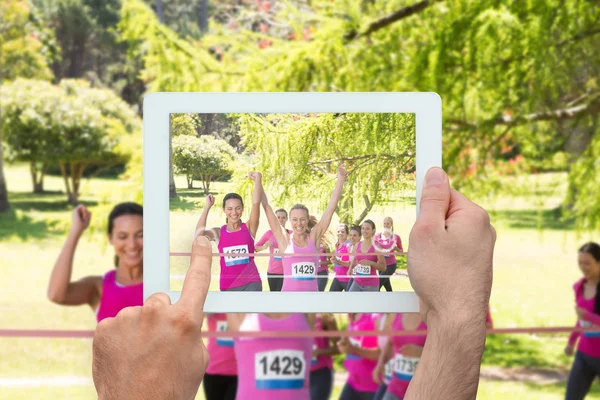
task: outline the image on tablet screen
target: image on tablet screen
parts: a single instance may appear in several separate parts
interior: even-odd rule
[[[235,114],[171,113],[170,118],[170,137],[169,192],[170,291],[180,291],[189,265],[189,255],[193,238],[200,233],[212,239],[213,263],[210,291],[412,291],[406,272],[406,254],[409,234],[416,219],[416,152],[415,113],[239,113]]]

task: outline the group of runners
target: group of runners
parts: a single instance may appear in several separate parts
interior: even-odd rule
[[[422,334],[427,328],[418,314],[349,314],[346,321],[329,314],[214,314],[206,316],[209,331],[231,331],[232,338],[208,338],[210,362],[203,381],[206,400],[271,398],[284,399],[330,399],[334,380],[334,355],[343,354],[347,378],[340,396],[342,400],[361,399],[402,399],[417,366],[426,337]],[[251,213],[246,223],[242,222],[244,207],[242,199],[238,194],[228,194],[222,202],[227,223],[219,228],[205,229],[208,213],[216,199],[209,195],[195,234],[207,236],[216,242],[220,253],[233,254],[220,257],[220,289],[236,291],[262,290],[262,280],[250,254],[267,249],[271,252],[268,271],[269,287],[271,291],[324,291],[327,282],[319,284],[319,277],[333,264],[335,274],[330,291],[379,291],[382,287],[391,290],[389,279],[396,267],[395,253],[403,253],[401,240],[393,231],[393,220],[387,217],[384,223],[384,234],[377,235],[373,221],[365,220],[360,227],[339,225],[333,256],[317,256],[329,252],[324,240],[344,184],[347,172],[340,166],[337,183],[328,206],[320,220],[313,219],[305,206],[297,203],[288,213],[281,209],[274,212],[263,189],[260,174],[249,174],[255,185]],[[96,314],[97,321],[115,316],[122,308],[143,305],[143,209],[133,202],[116,205],[108,217],[108,238],[115,251],[115,267],[102,276],[89,276],[72,281],[73,260],[78,242],[90,222],[91,214],[83,205],[77,206],[73,212],[73,224],[50,277],[48,296],[52,302],[63,305],[89,305]],[[578,327],[600,326],[600,245],[588,242],[578,250],[578,263],[583,276],[574,286]],[[569,355],[576,353],[567,386],[567,400],[584,398],[594,378],[600,374],[600,332],[572,333],[565,351]],[[347,331],[371,331],[373,335],[341,337],[314,337],[309,331],[337,331],[340,322],[347,322]],[[299,331],[297,338],[235,337],[237,331]],[[261,205],[272,228],[255,243]],[[380,332],[415,331],[414,335],[385,335]],[[492,326],[488,311],[488,327]],[[284,227],[289,219],[290,230]]]

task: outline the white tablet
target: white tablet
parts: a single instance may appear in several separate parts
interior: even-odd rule
[[[397,265],[406,266],[409,233],[418,213],[422,184],[426,171],[442,163],[441,98],[434,93],[152,93],[145,97],[143,107],[144,141],[144,299],[157,292],[168,293],[173,303],[178,300],[190,257],[191,246],[209,192],[215,199],[205,226],[223,234],[221,246],[214,242],[211,287],[205,303],[205,312],[212,313],[332,313],[417,312],[418,300],[402,267],[396,270],[391,280],[392,291],[371,287],[381,272],[381,259],[375,255],[372,262],[356,262],[351,274],[344,275],[343,268],[322,265],[328,272],[317,274],[318,266],[312,262],[309,270],[297,263],[280,263],[278,272],[270,263],[283,258],[301,260],[299,252],[308,252],[310,257],[318,257],[301,246],[308,240],[297,233],[298,240],[276,257],[277,248],[256,249],[272,225],[261,206],[258,223],[250,221],[253,181],[247,176],[252,170],[263,173],[263,187],[273,210],[283,209],[289,220],[284,223],[294,236],[303,222],[296,208],[292,227],[291,210],[298,203],[305,205],[317,219],[326,218],[326,209],[335,196],[338,166],[342,163],[348,175],[327,231],[321,242],[331,244],[329,252],[336,260],[353,261],[336,250],[338,229],[341,222],[362,227],[368,219],[380,234],[384,229],[384,217],[390,217],[404,253],[394,244]],[[227,214],[237,220],[230,206],[226,211],[224,200],[228,193],[237,193],[243,204],[236,227],[228,229]],[[368,260],[373,249],[385,254],[386,269],[390,251],[376,245],[355,257]],[[349,279],[353,287],[350,291],[330,291],[335,279],[339,282]],[[373,230],[368,227],[353,239],[375,244]],[[302,289],[305,280],[322,282],[326,280],[325,291]],[[244,279],[233,277],[241,263],[245,262]],[[169,191],[173,176],[178,198],[171,198]],[[226,255],[239,251],[241,242],[247,257]],[[213,161],[199,161],[199,157],[215,157]],[[383,241],[393,236],[383,235]]]

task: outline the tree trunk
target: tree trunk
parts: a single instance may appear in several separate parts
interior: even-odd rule
[[[171,114],[169,117],[169,180],[169,199],[175,199],[178,197],[174,180],[174,175],[172,151],[172,128]]]
[[[70,185],[69,179],[67,175],[64,163],[65,162],[59,161],[59,165],[61,172],[61,176],[62,174],[65,183],[65,187],[67,192],[67,199],[70,204],[73,204],[72,200],[73,198]]]
[[[1,133],[0,135],[0,212],[7,212],[10,208],[10,204],[8,199],[8,195],[6,183],[3,168],[3,151],[1,143]]]
[[[38,194],[43,193],[44,191],[43,183],[45,174],[47,167],[46,163],[42,163],[41,169],[38,169],[35,161],[30,161],[30,170],[32,178],[33,186],[33,193]]]
[[[188,189],[193,189],[193,177],[189,175],[187,177],[187,181]]]

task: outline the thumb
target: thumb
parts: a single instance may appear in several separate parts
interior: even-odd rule
[[[450,188],[447,175],[444,170],[438,167],[431,167],[426,174],[422,191],[420,203],[420,211],[417,219],[417,223],[423,223],[436,229],[445,227],[445,223],[450,201]]]

